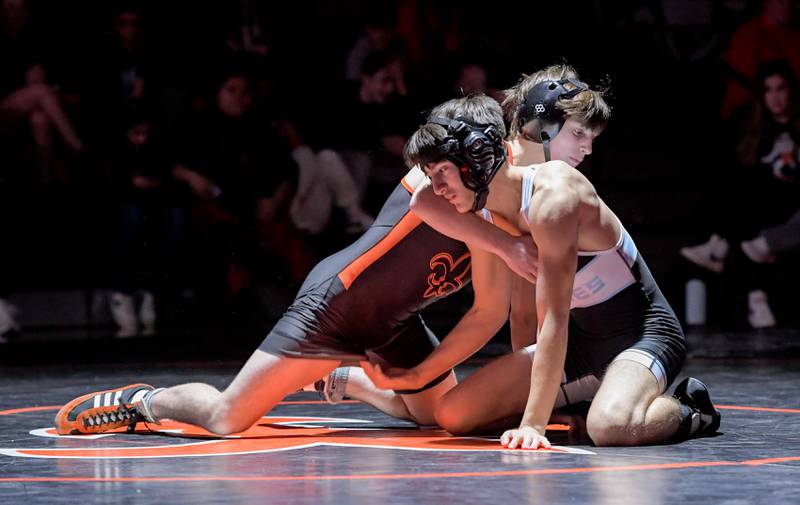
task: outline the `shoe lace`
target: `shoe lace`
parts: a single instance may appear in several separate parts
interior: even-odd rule
[[[91,416],[86,416],[83,420],[84,426],[88,428],[101,426],[109,424],[113,424],[128,425],[128,431],[132,431],[135,426],[142,418],[135,406],[130,405],[120,404],[117,409],[109,412],[101,412]]]

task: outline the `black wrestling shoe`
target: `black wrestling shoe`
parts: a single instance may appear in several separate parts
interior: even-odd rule
[[[721,415],[712,403],[708,389],[700,380],[689,377],[677,384],[672,396],[679,401],[684,418],[679,429],[679,437],[685,439],[712,435],[719,429],[721,421]]]

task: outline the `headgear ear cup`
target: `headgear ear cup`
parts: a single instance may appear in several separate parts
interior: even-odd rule
[[[484,206],[488,195],[488,186],[495,174],[505,160],[506,154],[502,138],[492,126],[475,123],[461,117],[453,119],[439,117],[430,119],[430,123],[437,124],[445,128],[448,135],[442,140],[438,149],[439,159],[447,158],[459,167],[459,174],[464,185],[476,194],[472,210],[476,211]]]
[[[544,145],[546,161],[550,161],[550,148],[549,144],[558,134],[566,119],[564,112],[556,106],[558,101],[572,98],[581,92],[589,89],[585,83],[574,79],[564,79],[557,81],[543,81],[533,86],[526,96],[521,107],[518,115],[520,127],[523,136],[527,139]],[[568,82],[575,87],[568,91],[565,86]]]

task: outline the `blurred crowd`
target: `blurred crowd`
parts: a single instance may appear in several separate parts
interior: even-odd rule
[[[697,241],[680,249],[680,258],[712,273],[732,276],[746,288],[749,324],[760,328],[778,323],[768,304],[764,270],[791,259],[800,238],[797,185],[800,133],[798,86],[800,55],[797,2],[786,0],[718,0],[595,2],[563,25],[599,41],[595,48],[557,28],[565,14],[551,6],[510,5],[512,16],[549,17],[554,27],[528,33],[509,26],[505,15],[495,20],[456,1],[314,2],[299,7],[254,0],[203,3],[130,1],[74,2],[3,0],[0,20],[0,225],[5,233],[0,255],[0,339],[20,329],[9,295],[18,290],[72,286],[104,289],[119,337],[153,333],[163,317],[192,304],[233,313],[255,286],[278,282],[296,288],[316,261],[344,247],[371,225],[380,206],[405,172],[401,154],[406,139],[431,107],[453,96],[482,92],[499,99],[520,75],[566,56],[592,76],[623,75],[621,86],[611,88],[625,104],[624,63],[614,44],[630,44],[633,57],[645,46],[653,66],[693,70],[698,63],[714,65],[716,81],[708,92],[686,75],[674,76],[668,85],[715,110],[709,129],[722,132],[702,148],[714,150],[700,216]],[[691,143],[700,141],[699,126],[690,118],[667,130]],[[615,42],[596,36],[608,32],[627,34]]]

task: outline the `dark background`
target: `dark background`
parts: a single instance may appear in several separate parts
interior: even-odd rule
[[[759,12],[759,2],[578,0],[566,2],[435,2],[460,24],[462,45],[456,54],[431,53],[426,62],[409,72],[410,95],[419,114],[449,97],[448,72],[462,58],[481,62],[488,71],[490,86],[505,89],[523,74],[562,61],[573,65],[590,85],[607,87],[613,114],[609,127],[596,142],[594,151],[581,168],[625,224],[678,313],[683,314],[683,289],[687,279],[698,276],[706,280],[709,291],[709,325],[736,327],[744,322],[742,297],[732,296],[737,282],[695,270],[679,259],[677,248],[706,240],[709,227],[701,205],[714,192],[725,191],[727,171],[723,120],[719,113],[726,78],[730,75],[722,57],[733,29]],[[40,188],[17,197],[6,214],[1,245],[10,255],[6,285],[13,296],[24,299],[29,338],[57,339],[68,328],[93,338],[108,332],[108,320],[98,316],[91,300],[95,291],[102,290],[110,230],[105,189],[92,175],[90,155],[76,163],[76,181],[68,187]],[[324,135],[338,124],[330,103],[342,82],[346,54],[360,34],[364,18],[379,10],[392,19],[397,2],[343,1],[256,2],[264,18],[270,50],[260,69],[269,75],[282,107],[315,135]],[[176,117],[206,85],[215,70],[228,57],[222,47],[235,21],[238,7],[234,1],[138,1],[145,14],[148,46],[154,54],[152,74],[164,98],[160,106]],[[31,1],[30,8],[47,51],[49,78],[64,92],[85,96],[93,68],[101,64],[111,38],[110,21],[115,5],[107,0]],[[225,319],[220,325],[248,335],[255,342],[298,286],[277,278],[260,298],[267,316]],[[774,300],[781,324],[796,326],[796,282],[776,282]],[[66,291],[87,297],[74,305],[86,315],[63,320],[32,315],[32,311],[51,312],[61,310],[46,295]],[[432,311],[433,324],[445,328],[470,300],[466,293]],[[93,136],[104,125],[90,124],[76,106],[70,109],[91,153]],[[190,327],[205,327],[186,315],[164,333],[180,334]],[[673,19],[682,12],[689,20],[683,24]],[[778,274],[783,281],[795,272]]]

